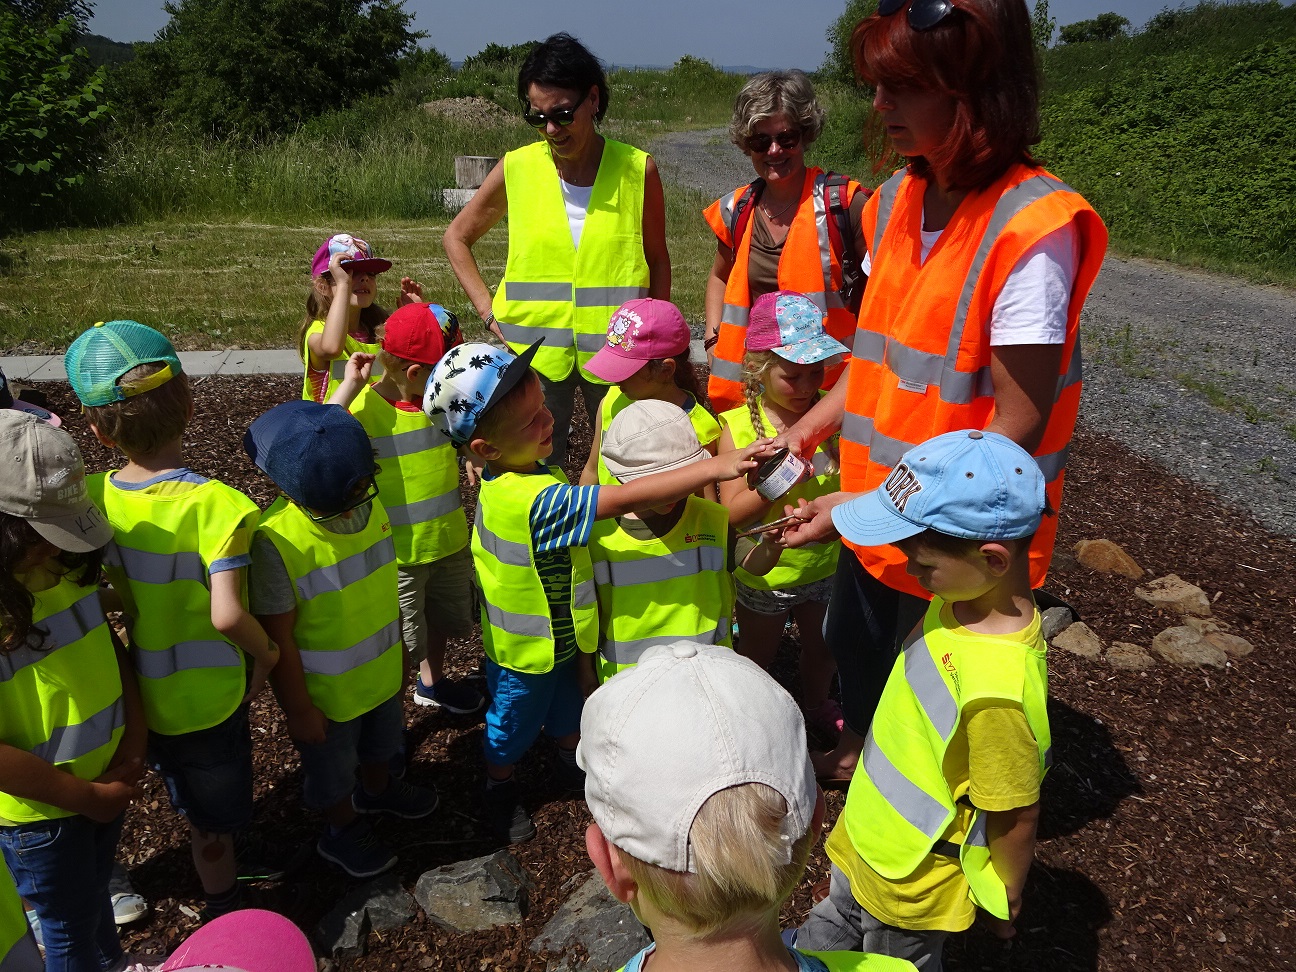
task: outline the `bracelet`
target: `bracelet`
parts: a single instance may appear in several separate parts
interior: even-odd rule
[[[719,335],[717,334],[703,340],[703,348],[708,351],[718,343]]]
[[[487,315],[483,319],[483,323],[488,329],[498,323],[493,312]]]

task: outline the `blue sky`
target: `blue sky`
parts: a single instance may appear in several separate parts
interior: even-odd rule
[[[405,8],[415,15],[415,27],[430,34],[427,41],[457,61],[492,42],[511,44],[539,38],[563,29],[582,39],[602,60],[616,64],[670,64],[686,53],[723,65],[817,68],[827,51],[826,29],[845,7],[844,0],[641,0],[632,3],[601,0],[407,0]],[[92,31],[120,41],[149,40],[167,21],[162,0],[96,0]],[[1163,7],[1178,5],[1174,0],[1051,0],[1050,12],[1060,26],[1116,9],[1138,28]]]

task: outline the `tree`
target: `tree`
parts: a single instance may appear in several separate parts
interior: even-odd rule
[[[404,10],[403,0],[172,0],[164,6],[171,18],[152,43],[137,45],[137,58],[116,71],[112,93],[120,103],[123,120],[139,122],[172,122],[218,137],[260,137],[290,129],[311,117],[385,90],[399,74],[402,55],[413,50],[422,33],[409,30],[413,16]]]
[[[533,40],[509,46],[503,45],[492,42],[487,47],[473,55],[468,56],[463,62],[462,69],[469,70],[476,68],[497,67],[517,68],[541,42]]]
[[[87,52],[72,45],[78,23],[73,15],[51,22],[42,18],[24,16],[7,3],[0,7],[0,219],[15,221],[83,179],[97,125],[107,108],[99,99],[103,85],[104,69],[90,71]]]
[[[847,0],[845,10],[829,27],[826,35],[831,48],[820,73],[825,79],[853,85],[855,81],[853,57],[850,46],[851,37],[858,23],[876,12],[879,0]]]
[[[1092,41],[1108,41],[1127,34],[1132,23],[1126,18],[1113,12],[1104,13],[1093,19],[1074,23],[1061,28],[1060,39],[1063,44],[1082,43]]]
[[[1032,11],[1031,26],[1032,33],[1036,46],[1042,49],[1047,48],[1051,41],[1056,25],[1056,19],[1049,16],[1049,0],[1036,0]]]

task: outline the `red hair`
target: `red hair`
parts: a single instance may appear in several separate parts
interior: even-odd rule
[[[933,28],[918,32],[908,24],[907,7],[887,16],[875,15],[857,24],[850,45],[857,76],[874,87],[880,82],[891,86],[944,93],[955,101],[954,121],[942,145],[928,156],[908,160],[916,173],[925,177],[934,169],[945,175],[953,189],[981,189],[993,183],[1015,162],[1036,163],[1028,149],[1039,140],[1039,73],[1025,0],[956,0],[955,9]],[[896,157],[885,141],[885,124],[874,110],[865,138],[878,149],[876,171],[883,171]]]

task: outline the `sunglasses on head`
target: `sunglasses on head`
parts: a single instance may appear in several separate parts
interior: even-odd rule
[[[523,114],[524,120],[530,125],[537,128],[545,127],[551,121],[556,124],[564,127],[572,124],[576,111],[585,101],[591,92],[586,91],[571,107],[552,111],[547,114],[533,111],[528,103]]]
[[[799,129],[783,131],[773,136],[761,133],[748,136],[745,141],[749,151],[759,154],[767,152],[775,141],[783,150],[790,150],[801,144],[802,134]]]
[[[878,6],[878,15],[890,16],[908,5],[908,24],[916,31],[924,31],[933,28],[955,10],[955,4],[950,0],[881,0]]]
[[[325,523],[336,519],[351,511],[370,503],[380,494],[376,480],[371,480],[369,486],[362,495],[350,502],[342,509],[334,513],[320,514],[306,510],[308,516],[311,521],[317,523]]]

